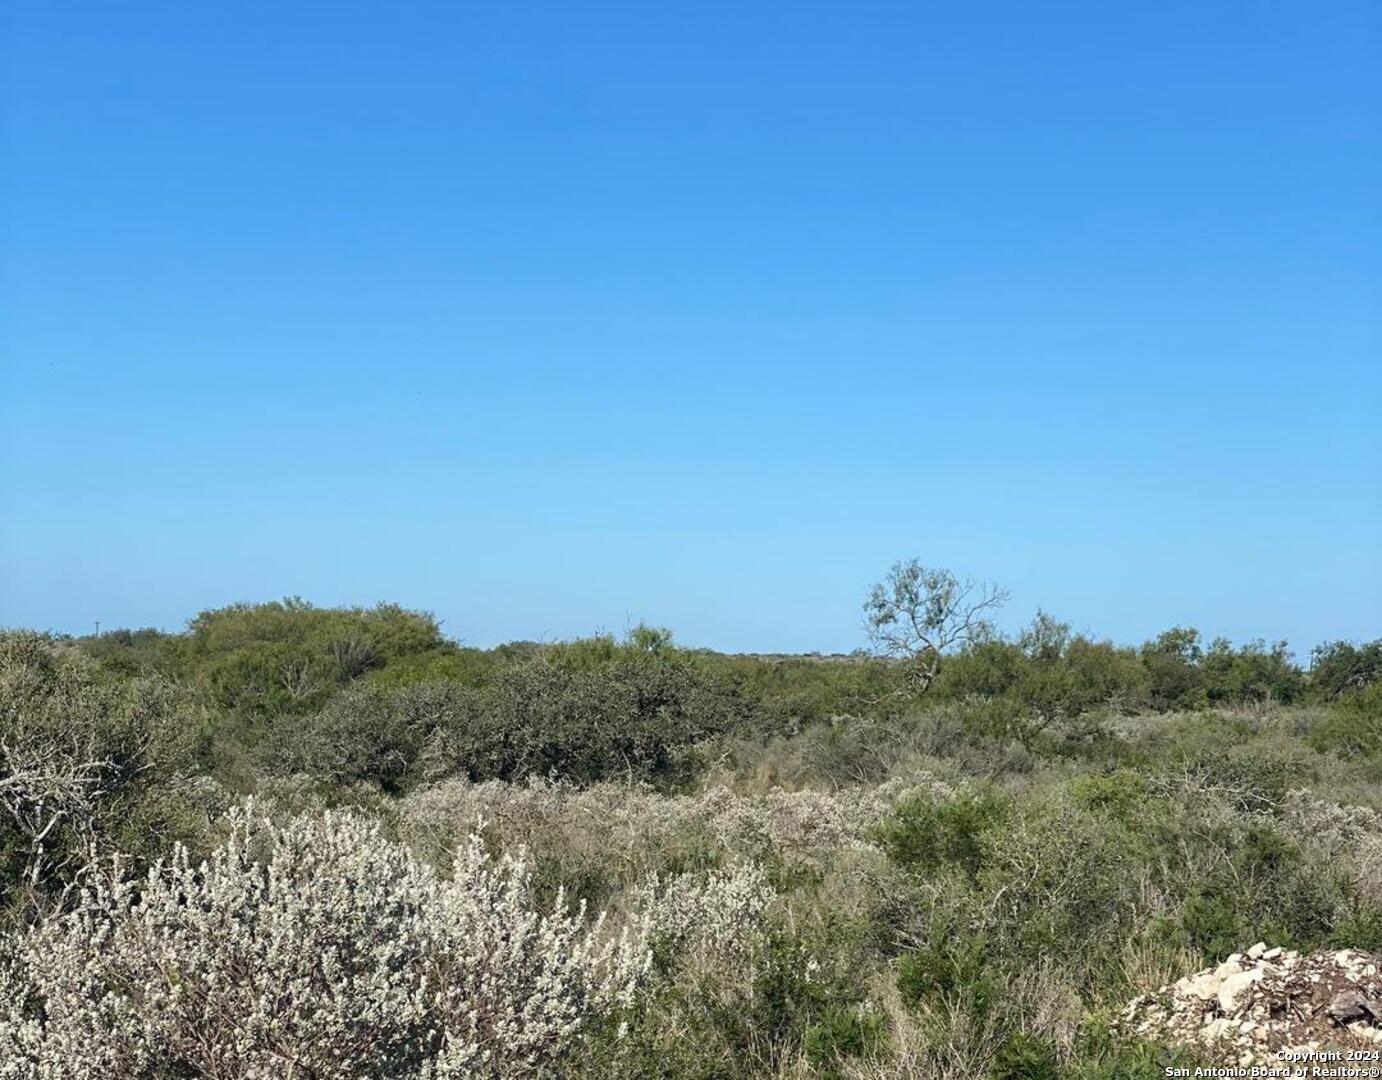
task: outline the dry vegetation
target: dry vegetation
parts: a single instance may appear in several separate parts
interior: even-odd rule
[[[987,633],[909,660],[728,657],[679,649],[658,630],[560,645],[464,650],[443,641],[430,619],[393,608],[330,612],[292,603],[204,612],[183,635],[121,632],[78,641],[15,632],[0,638],[0,879],[7,917],[0,971],[0,1077],[417,1077],[1137,1078],[1205,1058],[1205,1047],[1117,1024],[1127,1003],[1263,941],[1288,949],[1382,951],[1382,646],[1332,646],[1302,671],[1282,647],[1228,647],[1177,629],[1137,650],[1078,638],[1044,615],[1016,642]]]

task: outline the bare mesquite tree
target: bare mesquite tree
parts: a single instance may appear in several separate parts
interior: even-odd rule
[[[989,635],[993,630],[991,615],[1007,601],[1008,594],[1003,588],[969,579],[960,579],[947,569],[929,568],[912,559],[894,564],[883,581],[873,586],[865,603],[866,627],[870,640],[878,652],[907,662],[909,688],[919,696],[935,681],[943,655]]]

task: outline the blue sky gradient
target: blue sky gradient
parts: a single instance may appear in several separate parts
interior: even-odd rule
[[[296,593],[323,605],[391,600],[436,611],[450,634],[475,644],[665,623],[686,643],[750,650],[847,649],[859,644],[862,595],[895,559],[911,556],[1008,585],[1010,628],[1042,607],[1094,633],[1134,642],[1178,622],[1235,638],[1287,638],[1303,653],[1318,640],[1382,635],[1382,20],[1370,0],[1277,3],[663,4],[16,3],[5,27],[2,309],[0,313],[0,622],[85,633],[93,624],[176,627],[201,607]]]

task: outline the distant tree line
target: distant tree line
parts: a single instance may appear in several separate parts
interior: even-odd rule
[[[369,781],[394,792],[445,775],[503,779],[556,775],[583,782],[619,775],[676,785],[698,769],[697,748],[716,738],[785,736],[838,716],[892,716],[949,702],[981,703],[976,712],[994,735],[1028,742],[1057,725],[1099,710],[1127,713],[1312,702],[1338,706],[1339,718],[1320,737],[1345,753],[1367,754],[1379,748],[1378,698],[1382,675],[1382,643],[1335,642],[1315,649],[1308,668],[1295,661],[1286,643],[1205,641],[1194,628],[1175,627],[1134,648],[1091,638],[1042,611],[1013,638],[998,633],[989,618],[1006,596],[1001,591],[907,562],[869,595],[865,618],[877,649],[832,659],[724,654],[678,646],[666,630],[640,626],[620,640],[608,635],[552,644],[516,642],[488,650],[448,641],[433,616],[387,604],[371,608],[319,608],[297,599],[204,610],[180,633],[122,629],[64,644],[88,660],[97,681],[150,680],[179,690],[197,716],[193,751],[208,769],[313,772],[343,783]]]

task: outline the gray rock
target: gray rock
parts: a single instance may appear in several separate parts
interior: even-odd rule
[[[1362,1020],[1382,1020],[1382,1003],[1368,999],[1357,990],[1345,990],[1337,994],[1332,1000],[1327,1010],[1329,1016],[1339,1024],[1347,1024]]]

